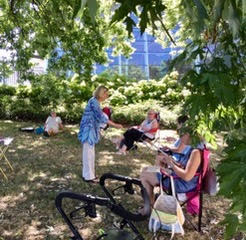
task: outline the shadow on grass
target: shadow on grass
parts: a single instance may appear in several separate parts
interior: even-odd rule
[[[17,130],[21,127],[32,126],[32,123],[24,122],[0,121],[0,135],[14,137],[14,140],[6,154],[15,169],[13,173],[3,166],[10,181],[5,181],[0,175],[0,235],[4,240],[37,239],[47,239],[51,240],[62,239],[68,239],[71,233],[58,212],[55,208],[54,200],[58,193],[64,190],[69,190],[75,192],[95,195],[104,197],[105,195],[99,185],[93,185],[83,182],[81,176],[81,145],[77,139],[77,134],[78,127],[70,126],[65,131],[54,137],[48,138],[30,133],[24,133]],[[116,134],[122,133],[116,131],[110,130],[96,146],[96,174],[100,176],[105,173],[109,172],[138,178],[142,168],[146,166],[154,163],[154,152],[140,146],[138,150],[130,152],[125,156],[120,156],[115,154],[115,147],[109,139]],[[199,237],[199,239],[209,239],[209,235],[212,233],[214,239],[223,239],[223,226],[218,225],[226,209],[228,202],[218,197],[211,197],[205,196],[205,215],[203,229],[205,229],[203,235],[198,235],[186,225],[186,234],[184,238],[177,236],[176,239],[191,239]],[[85,239],[94,239],[99,229],[106,229],[112,227],[112,222],[119,218],[105,208],[99,206],[98,211],[99,215],[98,219],[84,218],[81,220],[76,220],[77,226]],[[141,204],[138,194],[130,195],[122,194],[116,199],[122,202],[130,210],[135,211]],[[147,221],[137,224],[143,233],[146,239],[151,239],[151,235],[147,230]],[[66,201],[64,204],[67,210],[72,210],[79,203]],[[107,183],[110,189],[115,187],[117,183]],[[170,235],[163,235],[163,239],[169,239]]]

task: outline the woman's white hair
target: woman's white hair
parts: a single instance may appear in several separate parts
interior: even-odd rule
[[[93,95],[95,98],[100,99],[105,91],[105,90],[108,91],[108,88],[102,85],[100,86],[98,86],[94,92]]]

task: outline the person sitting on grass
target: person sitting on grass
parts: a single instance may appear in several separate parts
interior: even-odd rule
[[[59,131],[59,129],[63,130],[64,129],[61,118],[56,115],[56,112],[52,111],[50,116],[47,119],[44,126],[44,135],[47,136],[52,136],[56,135]]]
[[[118,145],[119,151],[116,153],[125,155],[127,150],[128,151],[133,148],[134,144],[135,141],[146,140],[153,140],[155,137],[156,132],[159,128],[159,124],[157,120],[157,114],[154,110],[150,109],[147,114],[147,118],[142,122],[140,126],[134,127],[129,128],[123,135],[124,137],[120,139],[119,147]]]

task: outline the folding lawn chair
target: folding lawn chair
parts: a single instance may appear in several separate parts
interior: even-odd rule
[[[199,149],[201,153],[201,160],[200,171],[194,176],[199,176],[198,181],[197,187],[193,191],[186,193],[186,195],[187,199],[185,201],[181,201],[180,204],[182,207],[186,205],[187,212],[194,216],[198,216],[198,222],[196,227],[188,218],[186,218],[190,223],[196,231],[200,232],[201,230],[203,203],[204,183],[205,176],[209,166],[210,160],[210,150],[206,148],[205,144],[203,150]],[[179,197],[177,194],[177,199],[179,199]],[[167,193],[170,194],[170,191]]]
[[[7,137],[9,138],[4,138],[0,139],[0,163],[1,165],[1,160],[5,160],[12,171],[14,171],[12,166],[6,156],[6,153],[9,147],[13,140],[13,138],[11,138]],[[0,170],[2,174],[5,178],[7,181],[8,179],[8,178],[1,167],[0,166]]]
[[[157,147],[159,148],[161,144],[161,140],[160,127],[160,113],[158,112],[157,111],[155,119],[156,118],[158,123],[158,127],[150,130],[150,131],[147,132],[156,136],[152,139],[143,139],[144,134],[143,133],[142,137],[137,141],[144,144],[148,146],[150,150],[150,146],[153,146],[154,145]],[[134,145],[132,149],[137,149],[137,145]],[[156,146],[156,143],[158,145]]]

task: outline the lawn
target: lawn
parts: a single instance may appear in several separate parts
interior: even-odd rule
[[[1,165],[4,170],[10,179],[7,182],[0,174],[0,239],[8,240],[37,239],[47,239],[51,240],[60,239],[69,239],[71,233],[58,212],[55,207],[55,198],[59,192],[66,190],[106,197],[99,185],[93,185],[83,182],[81,176],[81,146],[77,138],[78,125],[67,125],[65,131],[54,137],[48,138],[32,133],[24,133],[19,131],[19,127],[36,126],[32,122],[25,122],[0,121],[0,135],[14,137],[14,140],[9,149],[7,156],[11,162],[14,168],[14,172],[9,171],[2,160]],[[98,177],[104,173],[110,172],[138,178],[142,167],[153,164],[154,162],[154,151],[146,149],[146,146],[140,146],[138,150],[130,152],[127,156],[120,156],[116,154],[115,146],[110,140],[115,136],[119,136],[121,132],[115,129],[108,129],[101,141],[96,147],[96,170]],[[204,213],[202,229],[202,234],[195,232],[187,221],[184,226],[186,233],[184,237],[176,235],[174,239],[223,239],[224,227],[218,223],[223,217],[229,204],[228,201],[218,196],[214,197],[204,195]],[[95,239],[99,229],[107,230],[118,217],[114,215],[107,209],[102,207],[98,207],[98,217],[94,219],[87,217],[74,221],[84,239]],[[141,204],[137,195],[120,195],[119,200],[134,212]],[[151,238],[151,234],[147,232],[148,221],[144,221],[136,224],[138,228],[145,237],[146,240]],[[220,149],[213,152],[212,160],[215,164],[219,160]],[[72,210],[78,204],[71,201],[65,202],[66,208]],[[162,234],[159,239],[169,239],[170,235],[166,234]],[[166,134],[172,135],[175,131],[163,131],[161,135]],[[113,183],[108,186],[115,187]]]

